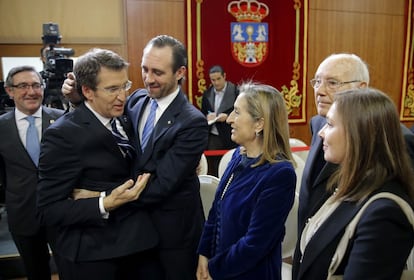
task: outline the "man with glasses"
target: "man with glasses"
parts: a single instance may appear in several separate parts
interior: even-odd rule
[[[44,85],[40,74],[31,66],[18,66],[10,70],[5,81],[5,89],[8,94],[15,104],[14,110],[0,116],[0,134],[2,138],[0,142],[0,175],[1,184],[5,187],[6,201],[5,199],[9,230],[23,262],[27,279],[51,279],[51,269],[49,265],[50,256],[48,242],[54,251],[54,233],[52,229],[41,226],[36,216],[36,191],[38,176],[38,162],[41,137],[46,128],[63,114],[63,110],[48,108],[42,105],[44,93]]]
[[[139,199],[129,204],[139,207],[150,207],[150,215],[159,235],[160,241],[157,249],[165,279],[174,280],[192,280],[196,278],[196,271],[198,259],[197,248],[205,220],[200,195],[200,184],[196,171],[202,153],[207,148],[208,134],[208,127],[206,119],[188,100],[180,86],[186,75],[188,58],[184,44],[172,36],[160,35],[151,39],[144,48],[141,62],[142,78],[146,89],[139,89],[131,94],[126,104],[126,113],[131,121],[135,136],[131,139],[136,149],[137,156],[133,170],[137,175],[146,172],[151,173],[151,178]],[[63,93],[69,96],[76,93],[74,89],[75,81],[69,77],[62,86]],[[98,192],[81,191],[88,197],[100,196]]]
[[[158,279],[159,268],[154,248],[158,243],[158,235],[148,213],[132,205],[123,205],[137,199],[148,181],[149,175],[145,173],[131,180],[131,164],[135,160],[136,150],[130,145],[128,140],[131,136],[128,122],[123,116],[124,109],[131,83],[128,79],[128,63],[115,53],[109,50],[93,49],[77,59],[74,70],[77,82],[77,90],[85,100],[73,111],[66,114],[56,122],[46,131],[42,141],[39,169],[38,204],[41,219],[44,224],[59,227],[56,249],[62,259],[61,272],[65,280],[100,279],[106,280],[123,279]],[[82,190],[98,192],[98,197],[82,198]]]
[[[354,54],[339,53],[328,56],[318,67],[314,78],[310,82],[314,90],[315,102],[318,114],[311,119],[310,126],[312,135],[311,146],[305,165],[299,195],[298,224],[298,237],[299,239],[307,220],[314,215],[331,194],[326,191],[326,185],[329,178],[337,168],[336,164],[328,163],[324,160],[323,141],[317,133],[326,125],[326,115],[334,100],[334,96],[337,92],[355,88],[361,88],[369,86],[369,73],[367,65],[361,58]],[[412,160],[414,159],[414,135],[403,124],[401,127],[406,140],[408,151]],[[300,244],[297,244],[296,250],[299,250]],[[294,263],[299,261],[295,256]]]
[[[315,102],[318,114],[311,119],[310,125],[312,136],[311,146],[304,169],[299,196],[298,223],[298,232],[301,233],[307,219],[313,215],[325,201],[329,195],[325,190],[327,180],[336,167],[325,162],[321,139],[318,135],[318,131],[326,124],[326,115],[333,102],[335,93],[346,89],[367,87],[369,83],[369,73],[367,65],[357,56],[353,54],[333,54],[325,59],[319,66],[314,77],[310,82],[314,90]]]

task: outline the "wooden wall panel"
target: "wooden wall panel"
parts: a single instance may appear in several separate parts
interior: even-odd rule
[[[185,4],[184,0],[171,1],[165,0],[126,0],[127,33],[128,56],[130,63],[129,77],[133,83],[133,89],[143,87],[141,75],[141,59],[143,49],[148,41],[156,35],[165,34],[174,36],[185,44]]]
[[[320,62],[331,53],[348,52],[359,54],[369,65],[371,74],[371,85],[388,93],[399,106],[401,91],[405,28],[404,18],[407,0],[309,0],[308,47],[308,79],[312,78]],[[1,0],[0,14],[16,10],[20,14],[22,3],[26,3],[22,12],[37,16],[35,20],[39,20],[39,13],[59,17],[49,19],[60,24],[62,38],[62,46],[74,48],[77,56],[94,46],[112,49],[130,61],[130,77],[133,82],[133,89],[143,86],[140,65],[143,48],[149,39],[158,34],[168,34],[176,37],[185,43],[185,26],[186,22],[185,11],[186,0],[116,0],[116,4],[124,4],[121,12],[115,11],[115,18],[123,14],[122,26],[118,32],[110,31],[112,38],[118,38],[116,43],[99,41],[108,24],[114,24],[111,16],[117,8],[109,9],[101,1],[114,4],[115,0],[89,0],[85,4],[83,0],[74,0],[81,11],[71,10],[68,5],[73,8],[73,1],[69,4],[54,0],[42,0],[29,2],[25,0]],[[14,18],[2,17],[9,20],[0,23],[0,56],[38,56],[41,45],[41,21],[34,24],[29,15],[22,31],[26,34],[31,34],[33,42],[25,44],[15,38],[10,42],[3,40],[1,36],[23,26]],[[310,143],[309,124],[290,124],[292,137],[296,137]],[[312,88],[308,85],[307,107],[307,117],[308,121],[316,112]],[[96,36],[85,28],[94,27],[96,31]],[[57,6],[58,12],[50,12]],[[81,43],[80,38],[89,38]],[[96,26],[90,22],[101,22]],[[74,13],[78,20],[74,21]],[[86,17],[81,13],[86,12]],[[29,21],[30,27],[26,28]],[[405,123],[409,126],[413,123]]]
[[[69,1],[57,0],[38,0],[34,1],[20,0],[0,0],[0,43],[6,43],[35,44],[41,41],[43,23],[54,22],[59,24],[60,33],[63,36],[62,43],[109,44],[124,44],[124,17],[123,0],[73,0]]]
[[[358,54],[369,65],[371,80],[370,85],[382,90],[390,95],[398,107],[400,103],[403,63],[405,30],[404,25],[404,18],[405,0],[349,0],[345,1],[337,0],[310,0],[309,19],[308,65],[308,78],[312,78],[319,64],[324,58],[333,53],[345,52]],[[308,121],[316,112],[313,90],[309,84],[308,89]],[[310,135],[305,135],[300,126],[294,126],[293,131],[306,141],[310,141]]]

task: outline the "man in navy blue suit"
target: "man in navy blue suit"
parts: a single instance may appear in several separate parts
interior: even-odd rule
[[[197,260],[196,251],[204,222],[204,217],[200,194],[200,187],[196,170],[202,153],[207,148],[208,136],[208,129],[207,122],[202,113],[189,103],[181,88],[180,84],[186,73],[187,59],[187,53],[183,44],[173,37],[162,35],[154,38],[147,44],[144,50],[141,64],[143,81],[146,89],[138,90],[131,95],[127,104],[127,113],[135,130],[134,144],[138,152],[134,170],[138,172],[150,172],[151,176],[148,186],[137,202],[143,203],[151,208],[151,216],[160,236],[159,254],[167,279],[183,280],[188,279],[195,279]],[[150,100],[155,100],[158,105],[153,133],[143,150],[142,144],[142,136],[145,124],[149,114]]]

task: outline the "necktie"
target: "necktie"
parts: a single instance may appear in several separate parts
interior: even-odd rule
[[[133,147],[129,142],[129,139],[121,134],[118,129],[117,126],[116,122],[116,118],[112,118],[110,122],[112,129],[112,134],[114,137],[119,147],[123,153],[125,155],[129,158],[132,159],[135,154],[135,151]]]
[[[155,99],[151,99],[151,105],[150,112],[147,119],[143,130],[142,135],[141,148],[143,152],[148,142],[153,130],[154,126],[155,116],[156,110],[158,105]]]
[[[35,117],[33,116],[27,116],[26,119],[29,123],[26,134],[26,148],[29,154],[36,166],[38,165],[40,150],[40,146],[38,133],[35,124]]]

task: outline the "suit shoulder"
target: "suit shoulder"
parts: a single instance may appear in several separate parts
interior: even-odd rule
[[[130,95],[129,95],[127,103],[129,108],[135,105],[140,99],[146,97],[148,95],[148,91],[145,89],[137,89]]]
[[[0,116],[0,121],[9,120],[11,117],[12,119],[12,117],[14,113],[14,111],[10,111],[1,115]]]
[[[43,106],[42,109],[45,113],[51,116],[55,116],[54,117],[63,115],[65,111],[60,109],[47,107],[45,106]]]

